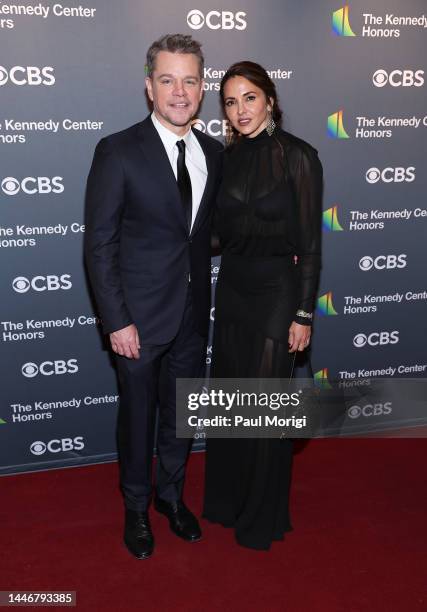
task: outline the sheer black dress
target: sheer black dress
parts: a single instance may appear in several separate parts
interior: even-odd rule
[[[271,137],[265,130],[253,138],[242,138],[225,152],[223,180],[219,192],[215,217],[215,226],[222,249],[222,260],[216,289],[212,376],[220,378],[272,377],[282,378],[291,377],[293,356],[288,350],[288,336],[291,323],[310,324],[310,320],[296,315],[298,310],[312,313],[320,269],[322,169],[316,150],[307,143],[276,127]],[[272,541],[282,539],[285,532],[291,530],[288,503],[292,458],[292,442],[288,439],[207,439],[204,518],[234,528],[237,541],[242,545],[257,549],[268,549]]]

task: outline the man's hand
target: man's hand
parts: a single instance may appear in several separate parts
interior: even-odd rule
[[[131,323],[131,325],[111,333],[110,334],[110,338],[112,350],[119,355],[124,356],[130,359],[139,359],[140,355],[139,349],[141,348],[137,329],[135,325]]]
[[[293,321],[289,329],[289,336],[288,340],[289,346],[289,352],[302,351],[309,345],[311,333],[311,326],[302,325],[297,323]]]

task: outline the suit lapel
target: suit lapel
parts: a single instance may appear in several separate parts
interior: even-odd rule
[[[155,128],[150,116],[138,125],[138,142],[141,150],[151,171],[153,177],[159,177],[158,183],[159,187],[164,193],[167,198],[172,204],[183,227],[188,233],[180,195],[176,179],[168,157],[160,136]]]
[[[216,175],[215,166],[213,159],[213,152],[211,148],[198,134],[198,130],[193,128],[192,130],[198,141],[205,155],[207,170],[207,178],[204,191],[201,200],[198,210],[190,235],[193,236],[201,225],[209,211],[210,207],[210,202]]]
[[[145,120],[138,125],[137,133],[139,146],[154,177],[159,177],[158,184],[160,188],[171,202],[182,226],[187,234],[188,230],[176,179],[162,141],[149,115]],[[190,235],[194,235],[202,224],[210,209],[210,203],[216,178],[215,149],[208,144],[205,139],[201,138],[197,129],[192,129],[193,133],[196,137],[205,155],[207,170],[207,178],[204,190],[196,217]]]

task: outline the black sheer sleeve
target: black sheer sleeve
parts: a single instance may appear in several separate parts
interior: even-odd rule
[[[211,224],[211,237],[210,241],[211,245],[211,257],[220,256],[222,251],[222,247],[220,239],[218,216],[217,203],[216,200],[212,211]],[[223,168],[224,150],[222,150],[220,156],[220,164],[217,181],[216,189],[218,190],[220,184],[223,178]]]
[[[298,223],[297,264],[300,274],[300,292],[298,308],[306,313],[313,313],[315,306],[315,301],[321,265],[321,230],[323,175],[322,167],[316,150],[308,146],[297,146],[291,155],[290,167],[296,198]],[[294,320],[299,324],[311,325],[311,318],[296,315]]]
[[[212,216],[211,231],[211,236],[210,240],[211,246],[211,257],[213,257],[221,255],[222,249],[219,233],[218,226],[218,214],[215,206]]]

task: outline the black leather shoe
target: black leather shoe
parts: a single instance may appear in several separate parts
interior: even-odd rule
[[[155,498],[154,505],[156,511],[166,516],[169,520],[171,530],[179,537],[190,542],[196,542],[200,540],[202,536],[199,524],[196,518],[184,504],[181,500],[171,502],[167,502],[159,498]]]
[[[138,512],[126,509],[125,519],[124,542],[130,553],[138,559],[146,559],[150,557],[154,549],[154,539],[150,524],[149,517],[147,512]]]

